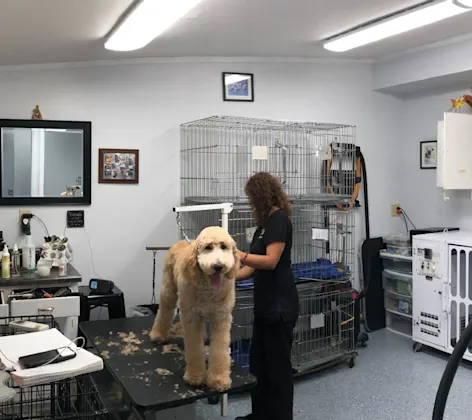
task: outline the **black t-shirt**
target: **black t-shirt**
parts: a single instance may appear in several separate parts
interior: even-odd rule
[[[261,255],[266,255],[266,248],[270,243],[279,242],[285,243],[285,247],[278,263],[274,270],[256,270],[254,284],[254,310],[255,318],[267,322],[277,322],[281,320],[289,322],[297,320],[299,312],[299,304],[297,288],[296,287],[291,266],[291,256],[292,238],[293,230],[291,222],[288,216],[283,210],[279,209],[271,213],[264,228],[259,227],[254,234],[249,253]]]

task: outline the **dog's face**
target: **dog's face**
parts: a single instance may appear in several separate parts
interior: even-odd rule
[[[209,279],[211,286],[214,290],[218,290],[225,279],[234,279],[236,273],[239,268],[239,260],[235,242],[231,237],[226,230],[220,227],[208,227],[201,231],[195,242],[195,252],[196,262],[203,272]]]

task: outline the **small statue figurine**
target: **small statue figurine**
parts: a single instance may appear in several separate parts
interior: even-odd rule
[[[41,112],[39,108],[39,105],[36,105],[33,111],[32,116],[32,120],[43,120],[43,118]]]

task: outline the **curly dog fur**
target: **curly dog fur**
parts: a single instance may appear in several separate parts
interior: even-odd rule
[[[172,246],[166,256],[160,296],[160,306],[150,336],[153,341],[163,342],[167,341],[177,302],[179,300],[180,315],[183,328],[186,359],[185,381],[191,385],[198,386],[205,384],[209,387],[221,392],[226,391],[231,385],[230,373],[231,361],[229,352],[232,315],[235,302],[235,277],[240,265],[236,244],[226,230],[220,227],[208,227],[201,232],[195,241],[190,244],[181,241]],[[204,342],[206,329],[205,320],[210,322],[210,348],[207,373],[205,359]]]

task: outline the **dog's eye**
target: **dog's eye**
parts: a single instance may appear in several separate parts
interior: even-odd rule
[[[221,247],[222,250],[226,250],[227,249],[227,245],[223,243],[222,242]]]
[[[213,249],[212,245],[207,245],[205,248],[205,250],[210,251]]]

